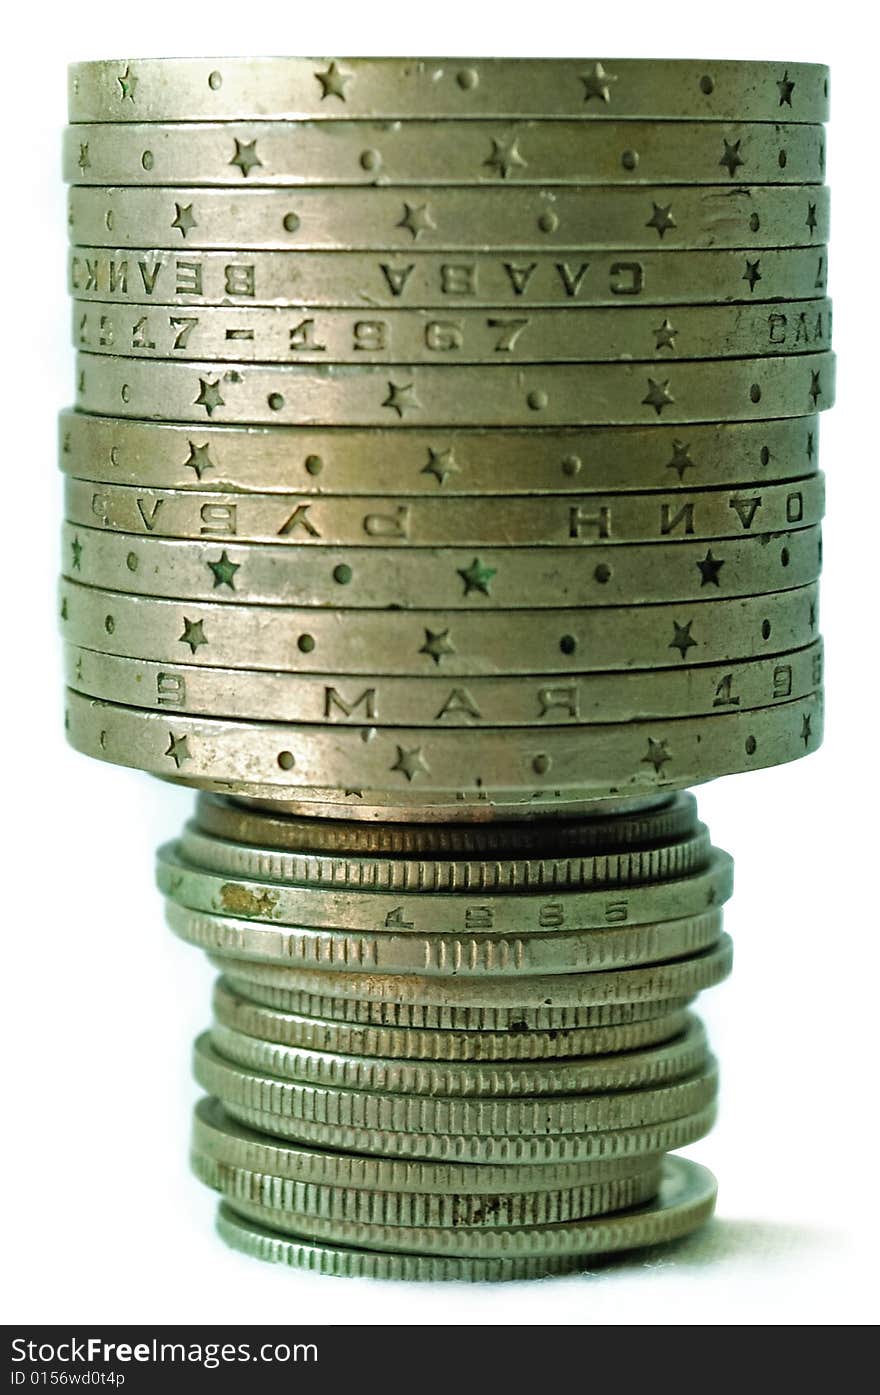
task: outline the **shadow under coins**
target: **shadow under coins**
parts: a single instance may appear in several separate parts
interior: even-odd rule
[[[725,1220],[716,1217],[694,1234],[661,1246],[648,1247],[619,1256],[601,1258],[584,1273],[583,1278],[610,1272],[618,1273],[636,1269],[697,1269],[717,1265],[719,1261],[771,1264],[775,1261],[786,1263],[835,1246],[837,1237],[830,1231],[791,1224],[752,1220]]]

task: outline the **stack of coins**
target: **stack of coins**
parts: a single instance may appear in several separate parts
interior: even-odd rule
[[[693,1162],[664,1156],[711,1126],[716,1071],[690,1000],[729,971],[721,908],[731,889],[731,859],[711,846],[687,785],[801,757],[821,741],[821,646],[816,627],[822,497],[816,414],[833,400],[824,177],[827,71],[814,65],[583,60],[204,59],[80,63],[72,68],[66,145],[77,400],[62,416],[60,460],[67,479],[61,612],[67,652],[69,737],[78,750],[200,788],[196,818],[158,860],[171,928],[218,963],[213,1029],[196,1043],[195,1076],[212,1097],[196,1109],[193,1167],[221,1196],[220,1233],[246,1252],[327,1272],[437,1278],[525,1277],[584,1266],[593,1256],[683,1235],[711,1214],[715,1181]]]

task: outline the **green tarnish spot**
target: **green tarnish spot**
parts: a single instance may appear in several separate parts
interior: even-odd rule
[[[236,564],[229,559],[226,549],[216,561],[207,560],[206,564],[214,575],[214,588],[226,586],[230,589],[235,590],[234,576],[241,564]]]
[[[490,582],[496,574],[496,569],[488,567],[482,564],[479,558],[475,557],[469,567],[465,569],[458,569],[458,573],[464,583],[466,597],[472,591],[478,591],[487,596],[490,596]]]

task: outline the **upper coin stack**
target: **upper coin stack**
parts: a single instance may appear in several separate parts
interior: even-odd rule
[[[825,69],[807,65],[589,60],[199,59],[84,63],[73,67],[66,143],[77,402],[62,418],[61,461],[67,482],[61,614],[67,642],[69,738],[80,750],[202,788],[197,818],[158,861],[171,927],[220,965],[213,1029],[196,1043],[196,1076],[214,1098],[197,1109],[193,1165],[223,1196],[221,1231],[243,1250],[332,1272],[429,1277],[515,1277],[578,1267],[590,1256],[684,1234],[711,1213],[715,1183],[698,1167],[663,1155],[706,1132],[715,1109],[716,1069],[689,1001],[730,969],[720,910],[731,889],[730,859],[711,846],[685,785],[802,756],[821,741],[819,410],[832,403],[834,374],[826,284]]]
[[[834,392],[825,250],[828,210],[823,181],[827,70],[811,65],[619,61],[257,60],[91,62],[73,67],[66,145],[78,410],[63,417],[62,466],[68,474],[64,599],[72,688],[111,706],[70,698],[70,739],[93,754],[218,789],[287,800],[302,811],[451,817],[563,809],[795,758],[819,740],[816,596],[822,499],[815,416]]]

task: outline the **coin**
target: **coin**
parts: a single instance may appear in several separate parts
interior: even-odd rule
[[[191,1149],[206,1161],[222,1167],[268,1173],[280,1179],[307,1185],[390,1191],[398,1194],[441,1195],[445,1193],[531,1195],[538,1191],[576,1188],[624,1177],[637,1177],[657,1166],[660,1158],[633,1151],[630,1156],[621,1154],[581,1161],[559,1161],[547,1163],[467,1163],[454,1160],[448,1162],[315,1150],[301,1144],[257,1132],[231,1118],[216,1099],[203,1098],[195,1105]]]
[[[591,363],[634,360],[664,364],[681,359],[714,359],[824,352],[831,348],[831,302],[822,299],[734,305],[682,306],[672,318],[653,309],[610,307],[524,308],[513,314],[496,308],[485,310],[457,309],[453,317],[431,310],[358,308],[354,310],[308,306],[214,307],[146,307],[122,308],[108,302],[72,302],[72,342],[78,348],[113,358],[162,359],[260,363],[406,364]]]
[[[427,1226],[414,1228],[335,1215],[328,1217],[315,1215],[313,1211],[303,1215],[248,1199],[239,1194],[227,1202],[237,1215],[282,1234],[300,1236],[312,1243],[322,1240],[362,1247],[366,1250],[434,1255],[445,1259],[449,1256],[482,1257],[551,1255],[579,1252],[584,1234],[594,1235],[590,1228],[614,1218],[612,1214],[599,1221],[588,1215],[564,1221],[533,1222],[505,1228],[464,1226],[445,1229]],[[647,1207],[659,1184],[655,1177],[649,1186],[643,1186],[642,1205]],[[624,1191],[617,1206],[609,1208],[610,1213],[625,1211]],[[631,1205],[637,1204],[638,1198],[634,1194]]]
[[[821,66],[711,60],[209,59],[107,61],[73,66],[64,146],[76,399],[59,423],[66,510],[60,607],[65,644],[66,732],[75,749],[199,789],[197,818],[157,855],[168,926],[218,968],[212,1027],[194,1043],[194,1077],[213,1097],[196,1106],[191,1165],[220,1196],[219,1232],[241,1251],[323,1272],[418,1278],[513,1278],[581,1270],[597,1256],[686,1234],[713,1212],[715,1179],[665,1151],[700,1140],[715,1120],[718,1072],[692,1001],[730,973],[733,947],[722,926],[733,863],[712,845],[685,785],[799,758],[821,743],[823,654],[817,627],[824,481],[817,468],[818,414],[834,401],[824,128],[829,76]]]
[[[351,548],[393,547],[488,546],[530,547],[536,549],[551,546],[577,549],[603,542],[649,542],[693,538],[706,541],[754,533],[762,536],[820,522],[824,512],[824,475],[812,474],[800,479],[749,490],[710,489],[668,494],[661,493],[616,495],[602,492],[488,499],[476,510],[470,498],[402,499],[398,496],[313,497],[278,493],[249,493],[223,503],[210,491],[161,491],[108,483],[96,490],[92,482],[69,479],[65,482],[65,509],[69,522],[132,534],[198,539],[236,539],[302,547],[329,546]],[[457,578],[459,596],[475,593],[494,600],[498,570],[478,562],[471,575]],[[339,606],[350,592],[337,591]],[[235,591],[235,573],[231,582],[220,583]]]
[[[564,1253],[578,1244],[577,1235],[592,1223],[587,1217],[595,1213],[565,1221],[551,1218],[544,1224],[538,1221],[505,1228],[464,1226],[444,1229],[424,1225],[415,1230],[409,1227],[338,1215],[316,1216],[314,1208],[304,1214],[286,1210],[243,1197],[240,1192],[227,1202],[237,1215],[286,1235],[305,1235],[312,1244],[321,1239],[361,1246],[365,1249],[406,1253],[414,1251],[428,1255],[493,1256],[516,1254],[549,1254]],[[617,1203],[605,1209],[610,1212],[626,1209],[629,1193],[629,1205],[644,1204],[657,1192],[658,1178],[652,1178],[649,1184],[637,1189],[634,1181],[610,1184]]]
[[[582,1092],[635,1089],[688,1077],[704,1069],[708,1057],[705,1033],[697,1018],[692,1018],[682,1035],[658,1046],[576,1061],[543,1061],[539,1063],[430,1062],[355,1056],[262,1041],[219,1022],[211,1028],[210,1045],[224,1060],[254,1071],[286,1079],[348,1089],[462,1098],[505,1096],[571,1095]]]
[[[212,1003],[216,1020],[252,1037],[289,1046],[411,1061],[509,1062],[555,1060],[602,1055],[622,1051],[632,1051],[672,1040],[685,1030],[690,1016],[680,1009],[642,1021],[603,1027],[504,1031],[457,1031],[378,1024],[360,1024],[310,1016],[266,1006],[236,992],[228,981],[221,977],[215,984]]]
[[[61,413],[59,462],[66,475],[139,487],[296,492],[323,495],[374,493],[477,495],[571,493],[573,481],[585,486],[596,480],[609,492],[657,488],[670,491],[720,485],[755,484],[805,477],[816,469],[818,418],[694,424],[683,434],[662,424],[639,427],[590,427],[580,430],[489,430],[467,429],[427,432],[411,425],[405,431],[335,428],[319,431],[290,427],[201,426],[197,432],[182,424],[145,422],[66,411]]]
[[[660,1176],[659,1163],[639,1174],[590,1183],[575,1188],[534,1193],[522,1192],[507,1195],[418,1193],[369,1191],[356,1188],[330,1188],[297,1182],[218,1163],[193,1150],[190,1160],[193,1173],[206,1185],[222,1193],[234,1205],[266,1207],[299,1218],[313,1217],[365,1224],[401,1227],[497,1227],[550,1224],[597,1215],[641,1204],[656,1194]]]
[[[282,965],[210,956],[234,984],[256,984],[260,997],[264,986],[321,999],[344,999],[409,1006],[418,1005],[420,1009],[472,1007],[514,1009],[509,1021],[525,1021],[527,1028],[539,1021],[525,1016],[530,1009],[604,1007],[615,1004],[654,1003],[659,1016],[670,999],[686,998],[725,979],[732,963],[732,943],[725,933],[715,947],[678,961],[626,969],[508,979],[409,976],[294,968]],[[570,1025],[601,1025],[601,1017],[580,1019]],[[555,1025],[565,1025],[565,1020],[555,1019]],[[329,1015],[323,1006],[320,1015]]]
[[[410,728],[383,728],[365,742],[359,730],[233,721],[154,713],[89,699],[68,689],[66,712],[68,739],[74,747],[102,759],[142,769],[210,789],[295,802],[289,812],[304,813],[309,806],[346,808],[348,817],[431,806],[432,816],[449,808],[460,819],[488,804],[500,816],[547,806],[564,813],[582,800],[618,797],[623,787],[633,796],[685,787],[726,774],[799,759],[822,743],[822,694],[751,711],[744,720],[742,713],[545,730],[480,728],[469,734]]]
[[[419,1253],[386,1253],[360,1248],[345,1248],[284,1236],[253,1221],[240,1218],[225,1202],[219,1207],[217,1229],[222,1238],[235,1249],[252,1256],[306,1270],[338,1276],[435,1281],[444,1280],[496,1281],[539,1277],[553,1273],[571,1272],[588,1266],[588,1257],[660,1243],[686,1235],[708,1221],[714,1209],[716,1189],[714,1180],[709,1172],[684,1158],[665,1159],[665,1170],[657,1201],[619,1216],[612,1216],[579,1226],[577,1243],[583,1250],[575,1254],[482,1256],[465,1258]]]
[[[60,590],[65,638],[83,647],[134,658],[192,662],[209,667],[235,667],[377,677],[377,655],[381,655],[381,674],[415,676],[542,675],[589,671],[671,668],[775,654],[809,644],[815,638],[818,600],[815,584],[760,596],[696,600],[645,607],[558,608],[552,611],[517,609],[506,622],[501,611],[338,610],[195,602],[136,596],[62,580]],[[468,706],[459,692],[452,706]]]
[[[455,1258],[351,1249],[284,1237],[277,1232],[240,1217],[224,1203],[218,1208],[217,1233],[230,1247],[253,1258],[330,1276],[436,1282],[447,1280],[481,1282],[532,1279],[580,1271],[597,1261],[583,1257],[553,1256]],[[633,1240],[631,1247],[622,1240],[621,1249],[678,1238],[706,1223],[714,1209],[714,1193],[696,1199],[696,1205],[676,1211],[651,1224],[646,1221],[641,1232],[647,1239]]]
[[[69,293],[82,301],[187,307],[283,305],[352,306],[364,311],[403,306],[434,307],[593,305],[698,305],[760,301],[812,301],[824,296],[827,280],[827,247],[820,246],[689,251],[643,251],[634,259],[629,251],[579,250],[564,258],[538,250],[523,261],[516,249],[500,247],[464,255],[407,249],[403,257],[394,252],[204,251],[183,247],[173,250],[72,246],[68,262]]]
[[[518,936],[494,934],[369,933],[347,930],[300,928],[291,932],[280,931],[258,921],[206,913],[183,906],[172,897],[166,905],[166,922],[180,938],[219,957],[229,956],[330,971],[358,969],[365,973],[481,976],[512,977],[540,974],[555,975],[598,971],[613,967],[656,962],[708,949],[717,943],[722,923],[719,911],[643,925],[612,928],[590,933],[580,929]],[[267,904],[273,893],[265,891]]]
[[[290,986],[289,975],[279,987],[277,970],[272,966],[245,961],[231,962],[209,953],[207,957],[223,974],[223,982],[241,997],[265,1007],[350,1026],[415,1031],[466,1033],[475,1036],[489,1032],[519,1038],[529,1033],[563,1033],[640,1027],[683,1011],[692,1000],[692,995],[612,1003],[511,1005],[500,1002],[475,1004],[398,1001],[389,996],[384,998],[336,997],[325,991],[324,982],[311,984],[313,991]]]
[[[410,425],[549,426],[628,424],[663,421],[669,424],[808,415],[832,406],[834,395],[834,355],[826,353],[668,364],[587,364],[458,366],[262,365],[126,360],[80,352],[77,359],[77,406],[87,411],[199,423],[211,420],[260,424],[394,426],[406,430]]]
[[[254,810],[244,803],[202,793],[196,803],[196,825],[203,831],[222,839],[294,851],[410,856],[532,856],[575,851],[579,854],[631,848],[689,837],[697,827],[696,802],[691,794],[657,795],[645,801],[628,800],[625,814],[597,812],[588,820],[555,819],[548,821],[437,824],[365,824],[352,821],[301,819],[284,815],[274,806]]]
[[[439,606],[450,609],[621,605],[697,599],[709,593],[728,596],[762,594],[806,585],[818,579],[821,563],[821,532],[817,525],[724,539],[723,546],[676,537],[661,545],[589,542],[588,564],[577,546],[543,546],[538,550],[493,545],[489,555],[458,547],[380,547],[301,549],[292,568],[287,543],[253,545],[223,538],[213,547],[203,539],[167,539],[105,531],[67,522],[62,531],[62,574],[70,580],[128,594],[275,606],[286,605],[354,609],[391,606],[405,595],[411,607]],[[746,517],[756,499],[755,521],[759,520],[765,496],[761,485],[740,498]],[[141,491],[138,495],[147,516],[155,498]],[[100,493],[91,488],[91,501],[101,510]],[[783,497],[779,488],[771,486],[777,509]],[[789,489],[793,506],[801,484]],[[695,519],[699,501],[688,495]]]
[[[72,187],[68,193],[68,228],[74,243],[106,247],[262,250],[280,249],[365,251],[402,249],[479,250],[488,248],[600,250],[822,247],[828,240],[829,190],[809,184],[787,186],[723,184],[724,171],[717,169],[715,184],[699,188],[664,184],[600,189],[551,186],[545,189],[522,187],[445,188],[423,184],[402,189],[368,188],[298,189],[177,187]]]
[[[363,121],[211,123],[80,123],[65,130],[62,148],[63,177],[70,184],[106,186],[231,185],[244,183],[278,186],[400,185],[567,184],[577,185],[738,183],[798,185],[823,183],[825,168],[825,139],[822,125],[800,124],[626,121],[598,123],[557,119],[502,121],[468,120],[437,123],[415,119],[397,123]]]
[[[421,60],[378,58],[284,58],[134,59],[77,63],[69,66],[69,119],[73,122],[144,122],[315,117],[322,119],[506,116],[575,116],[586,119],[632,117],[717,120],[823,122],[828,115],[828,69],[819,64],[743,62],[726,60],[540,59],[444,58]]]
[[[685,1117],[710,1104],[717,1092],[717,1071],[712,1060],[687,1078],[635,1089],[566,1096],[506,1097],[443,1097],[361,1090],[283,1079],[230,1063],[218,1053],[205,1033],[194,1045],[194,1074],[198,1084],[220,1100],[234,1116],[239,1108],[277,1116],[276,1133],[338,1147],[342,1138],[368,1134],[362,1145],[365,1151],[418,1153],[424,1150],[423,1140],[435,1135],[438,1147],[428,1146],[427,1156],[444,1155],[455,1138],[462,1141],[461,1156],[481,1151],[463,1140],[489,1137],[504,1146],[520,1139],[527,1154],[533,1152],[535,1139],[547,1143],[548,1155],[573,1156],[588,1156],[593,1150],[587,1130],[606,1131],[644,1127]]]
[[[651,719],[751,710],[808,696],[822,683],[823,644],[818,640],[802,648],[751,661],[701,665],[695,669],[600,673],[533,676],[527,684],[519,677],[469,679],[466,692],[454,694],[442,679],[384,677],[359,694],[347,694],[335,675],[314,675],[257,670],[201,668],[191,664],[153,662],[110,655],[70,645],[64,650],[68,686],[82,694],[130,706],[216,717],[356,726],[362,730],[411,722],[446,728],[582,726],[600,722]],[[494,845],[504,847],[498,834]]]
[[[223,1101],[225,1111],[242,1124],[298,1142],[320,1141],[324,1146],[368,1151],[371,1143],[378,1150],[392,1156],[444,1162],[447,1158],[481,1163],[502,1162],[552,1163],[562,1161],[588,1162],[598,1158],[653,1156],[693,1142],[705,1135],[715,1121],[715,1101],[702,1110],[673,1119],[634,1128],[573,1134],[507,1136],[382,1133],[377,1136],[368,1129],[313,1125],[306,1120],[296,1120]]]
[[[643,885],[637,882],[626,886],[514,888],[499,891],[480,888],[487,895],[476,903],[462,891],[379,890],[305,884],[211,871],[184,860],[177,843],[162,845],[157,854],[157,880],[163,893],[190,909],[295,927],[409,935],[467,933],[479,940],[484,932],[527,935],[534,932],[541,939],[552,930],[596,930],[600,938],[616,926],[651,926],[656,922],[700,915],[708,907],[720,907],[732,890],[732,859],[720,849],[712,849],[705,869]],[[285,957],[281,951],[270,957]]]
[[[194,822],[187,824],[176,846],[182,859],[191,865],[234,876],[342,888],[360,888],[373,891],[404,890],[423,893],[481,890],[518,891],[634,884],[682,877],[707,866],[712,851],[707,827],[700,823],[689,837],[657,847],[629,849],[619,853],[538,858],[496,858],[480,860],[362,856],[337,857],[324,854],[290,852],[233,842],[204,834]]]

